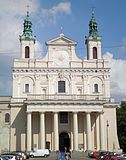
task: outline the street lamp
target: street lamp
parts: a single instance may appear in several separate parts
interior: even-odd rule
[[[107,126],[106,124],[107,128],[107,152],[109,149],[109,141],[108,137],[109,135],[108,134],[109,124],[107,119]]]

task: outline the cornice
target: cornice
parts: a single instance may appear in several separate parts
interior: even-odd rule
[[[120,104],[115,102],[116,103],[111,102],[113,103],[108,103],[104,104],[104,108],[118,108]]]
[[[10,108],[19,108],[24,106],[25,104],[22,102],[16,102],[14,103],[10,103]]]
[[[92,100],[88,101],[85,101],[81,100],[83,101],[79,100],[27,100],[23,102],[27,105],[31,104],[38,105],[38,104],[43,105],[102,105],[106,102],[104,100],[98,101],[94,100],[96,101]]]
[[[13,74],[16,73],[57,73],[62,72],[77,73],[81,73],[79,72],[84,73],[110,73],[110,68],[64,68],[60,69],[56,68],[19,68],[15,67],[17,68],[13,68]]]
[[[78,104],[76,104],[76,106],[72,104],[72,103],[68,105],[64,103],[65,104],[60,105],[62,104],[56,104],[58,105],[54,104],[49,105],[47,104],[27,104],[27,112],[55,112],[53,111],[58,112],[64,111],[73,112],[101,112],[103,109],[103,105],[98,104],[96,105],[91,105],[93,104],[88,105],[84,104],[83,106]]]

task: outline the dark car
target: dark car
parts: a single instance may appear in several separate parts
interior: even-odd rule
[[[11,153],[22,157],[22,159],[27,159],[31,156],[28,155],[31,153],[20,151],[12,151]]]
[[[93,151],[89,150],[87,151],[88,157],[92,158],[90,157],[92,157]]]
[[[111,160],[125,160],[126,158],[126,153],[121,153],[116,155],[115,155],[111,157]]]
[[[7,158],[5,157],[1,157],[0,155],[0,160],[7,160]]]
[[[103,160],[111,160],[111,157],[117,154],[118,153],[112,152],[108,152],[104,157],[103,155]]]
[[[100,160],[104,159],[102,158],[110,152],[106,151],[100,151],[99,157],[98,155],[96,158],[96,159]]]

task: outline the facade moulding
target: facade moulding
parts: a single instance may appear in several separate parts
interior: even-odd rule
[[[37,72],[35,73],[41,73],[45,72],[48,73],[53,72],[51,73],[55,72],[59,72],[58,73],[62,71],[65,72],[69,72],[70,73],[74,72],[75,73],[76,72],[89,73],[89,72],[94,73],[92,72],[97,73],[95,72],[102,73],[109,73],[110,72],[110,68],[96,68],[98,69],[94,68],[89,68],[91,69],[85,68],[86,69],[80,68],[76,69],[72,68],[68,69],[70,68],[59,69],[55,68],[51,69],[45,68],[46,69],[34,68],[22,69],[24,68],[20,69],[21,68],[18,69],[17,67],[13,69],[13,73],[24,73],[28,72],[29,74],[33,72],[33,73]]]
[[[92,106],[94,105],[87,105],[89,106],[85,105],[81,106],[76,104],[77,105],[72,105],[72,104],[68,106],[64,105],[66,104],[62,105],[63,106],[56,104],[58,105],[43,105],[37,104],[39,105],[29,104],[31,105],[27,105],[27,111],[36,112],[60,112],[64,111],[69,112],[101,112],[103,110],[103,106],[101,105]]]

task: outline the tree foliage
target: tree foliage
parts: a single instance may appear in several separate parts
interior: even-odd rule
[[[121,107],[117,109],[117,128],[118,136],[121,150],[122,148],[126,153],[126,102],[121,102]]]

